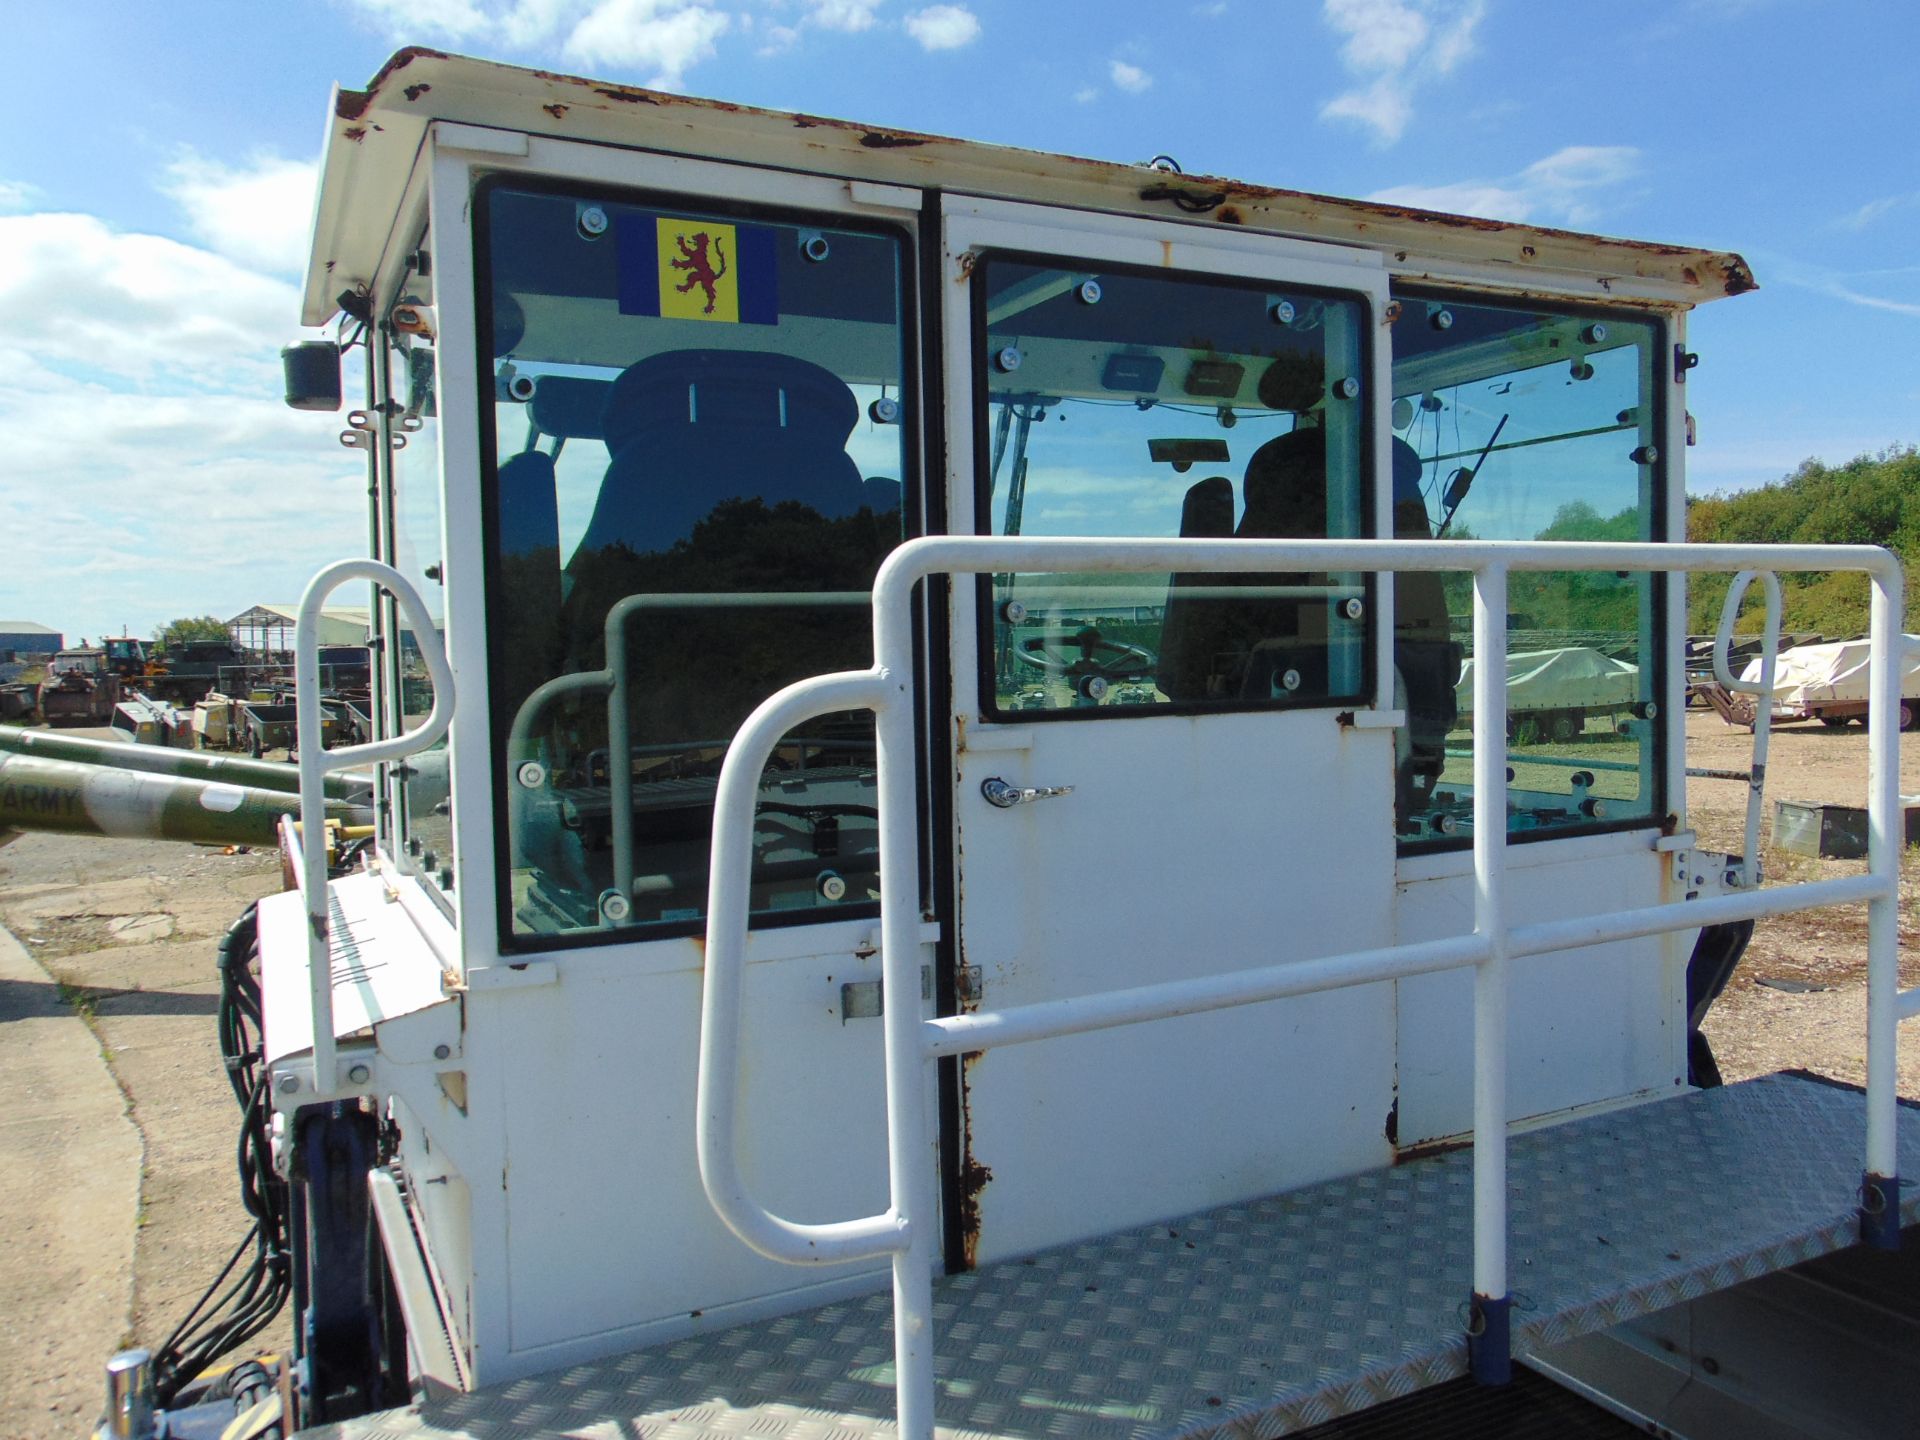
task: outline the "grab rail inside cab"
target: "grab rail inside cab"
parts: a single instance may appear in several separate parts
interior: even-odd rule
[[[308,584],[300,605],[295,629],[296,709],[301,833],[294,876],[306,910],[312,1041],[312,1087],[321,1096],[339,1088],[334,1029],[324,790],[326,776],[333,771],[399,759],[435,745],[449,729],[455,702],[454,680],[434,622],[416,587],[395,569],[372,559],[347,559],[324,567]],[[371,582],[393,595],[428,667],[434,696],[431,711],[419,727],[390,738],[329,750],[323,745],[323,717],[319,691],[319,626],[324,603],[339,586],[358,579]]]

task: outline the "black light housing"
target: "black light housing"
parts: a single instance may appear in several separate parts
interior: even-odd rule
[[[342,402],[340,347],[333,341],[304,341],[282,348],[281,355],[283,366],[286,403],[294,409],[316,411],[338,411]]]

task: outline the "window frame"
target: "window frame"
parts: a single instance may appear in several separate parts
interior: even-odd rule
[[[1161,269],[1137,263],[1092,259],[1085,255],[1053,254],[1010,246],[982,246],[971,272],[969,352],[974,471],[971,477],[975,535],[992,536],[992,497],[990,413],[993,398],[987,366],[987,274],[995,260],[1060,269],[1096,267],[1102,275],[1129,274],[1239,290],[1284,288],[1292,293],[1351,302],[1359,311],[1357,372],[1366,388],[1354,402],[1360,412],[1356,448],[1359,458],[1358,539],[1375,539],[1379,532],[1379,478],[1374,461],[1378,404],[1370,392],[1380,357],[1369,294],[1363,290],[1235,273],[1215,274],[1189,269]],[[1379,692],[1378,662],[1381,652],[1381,590],[1376,573],[1362,572],[1365,612],[1358,681],[1350,694],[1293,700],[1276,698],[1071,707],[1043,710],[1012,710],[999,707],[992,654],[996,630],[992,575],[980,575],[974,582],[974,673],[980,718],[988,724],[1017,725],[1098,719],[1145,719],[1257,712],[1344,711],[1371,708]]]
[[[1673,352],[1674,324],[1666,312],[1632,307],[1594,305],[1533,292],[1523,294],[1467,289],[1427,283],[1406,283],[1389,276],[1390,297],[1406,311],[1407,303],[1435,301],[1483,308],[1552,313],[1570,318],[1651,326],[1652,413],[1648,431],[1657,437],[1658,458],[1651,466],[1649,543],[1671,543],[1671,481],[1675,462],[1667,439],[1673,383],[1665,358]],[[1645,813],[1616,819],[1581,818],[1550,828],[1504,831],[1509,846],[1539,844],[1561,839],[1648,830],[1672,833],[1678,820],[1670,808],[1669,761],[1673,745],[1672,720],[1665,705],[1672,659],[1666,637],[1672,598],[1666,576],[1648,573],[1649,604],[1644,621],[1650,641],[1643,668],[1648,674],[1647,695],[1660,709],[1649,723],[1651,792]],[[1395,834],[1396,855],[1400,860],[1470,851],[1474,841],[1471,833],[1411,839]],[[1394,355],[1389,334],[1388,372],[1391,376]]]
[[[525,955],[682,939],[705,934],[707,918],[638,921],[612,928],[529,933],[516,930],[512,888],[511,787],[507,750],[514,715],[500,713],[494,697],[504,693],[493,637],[501,608],[500,523],[496,478],[501,461],[494,391],[491,194],[499,190],[696,213],[750,223],[816,225],[889,239],[896,247],[901,358],[902,542],[929,533],[930,520],[921,295],[921,241],[912,220],[856,207],[838,208],[672,188],[648,181],[501,168],[475,174],[470,188],[479,498],[483,564],[480,591],[488,694],[489,780],[492,818],[490,863],[494,880],[496,942],[501,955]],[[749,931],[791,929],[878,918],[880,901],[865,901],[818,908],[750,912]],[[748,168],[744,173],[769,179],[820,182],[820,177],[794,176]],[[927,796],[920,799],[923,830],[927,825]]]

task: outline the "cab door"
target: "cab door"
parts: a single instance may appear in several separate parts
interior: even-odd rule
[[[1358,574],[1164,575],[998,575],[955,581],[951,638],[958,991],[969,1005],[1000,1009],[1392,943],[1395,758],[1391,667],[1377,616],[1390,599],[1378,579]],[[1381,532],[1387,294],[1376,256],[1215,229],[949,199],[943,223],[949,448],[955,532],[1057,536],[1357,536]],[[1390,1161],[1395,1039],[1394,988],[1377,985],[993,1051],[963,1064],[957,1157],[950,1185],[966,1265],[1239,1200]]]

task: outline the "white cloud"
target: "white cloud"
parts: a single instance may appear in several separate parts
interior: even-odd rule
[[[732,15],[708,8],[702,0],[682,4],[676,0],[602,0],[573,28],[562,49],[568,60],[585,66],[636,67],[654,71],[647,83],[655,88],[678,89],[683,83],[684,72],[696,62],[713,56],[716,40],[732,26]]]
[[[0,179],[0,215],[27,209],[36,203],[40,195],[39,188],[27,183]]]
[[[294,595],[324,562],[365,550],[365,461],[337,444],[341,416],[290,411],[279,400],[278,347],[299,336],[296,287],[202,248],[153,235],[121,233],[89,214],[0,216],[0,364],[10,383],[0,390],[0,432],[10,436],[3,468],[10,529],[34,539],[0,569],[0,612],[34,614],[77,635],[128,626],[138,634],[182,613],[232,614],[256,601]]]
[[[980,23],[970,10],[958,5],[938,4],[921,10],[907,17],[904,24],[908,34],[929,52],[961,48],[975,41],[981,33]]]
[[[1920,192],[1908,192],[1879,198],[1864,204],[1857,209],[1833,221],[1835,227],[1855,231],[1864,230],[1887,214],[1910,205],[1920,202]]]
[[[1085,104],[1090,103],[1098,98],[1099,92],[1097,88],[1092,86],[1085,86],[1074,92],[1073,98],[1076,103]]]
[[[1153,77],[1142,68],[1117,59],[1110,62],[1110,79],[1116,88],[1131,94],[1142,94],[1153,85]]]
[[[1390,144],[1401,138],[1412,118],[1414,97],[1421,86],[1452,71],[1473,52],[1474,33],[1485,12],[1486,0],[1323,0],[1323,21],[1344,38],[1340,53],[1346,67],[1364,82],[1323,104],[1321,118],[1351,121],[1371,131],[1379,144]]]
[[[1537,221],[1573,225],[1590,225],[1600,216],[1605,196],[1640,173],[1640,152],[1632,146],[1569,146],[1531,164],[1516,175],[1499,179],[1476,179],[1444,184],[1398,186],[1377,192],[1368,198],[1379,202],[1508,221]]]
[[[232,167],[188,151],[167,167],[161,187],[183,210],[190,232],[218,253],[246,265],[278,273],[299,273],[308,257],[318,166],[265,154],[256,155],[242,167]]]
[[[486,34],[493,29],[497,18],[473,0],[350,0],[350,4],[397,38],[404,34],[419,40],[441,40],[462,41]]]
[[[823,29],[848,33],[857,33],[871,28],[875,23],[875,12],[884,0],[812,0],[806,19],[808,23]]]

